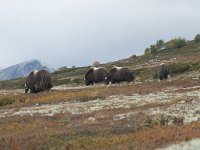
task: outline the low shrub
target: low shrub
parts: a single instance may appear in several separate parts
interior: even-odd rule
[[[4,97],[0,99],[0,106],[4,106],[9,105],[15,102],[15,99],[13,98],[8,97]]]
[[[176,74],[180,74],[185,72],[189,70],[190,66],[189,64],[179,64],[175,63],[170,65],[171,73]]]
[[[183,64],[178,63],[180,64],[174,63],[169,65],[171,66],[169,66],[171,70],[171,73],[175,74],[179,74],[183,73],[187,71],[191,71],[198,70],[200,69],[200,63],[198,62],[191,62],[187,63],[183,63]]]
[[[200,34],[197,34],[194,39],[195,42],[200,42]]]

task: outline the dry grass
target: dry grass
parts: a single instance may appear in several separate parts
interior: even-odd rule
[[[36,114],[32,116],[13,116],[5,118],[0,118],[0,149],[6,150],[9,149],[15,150],[28,149],[32,150],[37,149],[41,149],[45,150],[49,149],[53,150],[60,149],[108,149],[125,149],[123,150],[135,149],[139,150],[152,149],[165,146],[171,143],[176,143],[182,141],[186,141],[196,137],[200,137],[200,122],[194,122],[190,124],[184,125],[182,117],[176,117],[160,115],[152,115],[144,114],[143,111],[148,108],[167,107],[179,102],[179,99],[173,101],[173,103],[166,103],[160,104],[152,103],[138,107],[102,110],[84,114],[73,115],[69,113],[63,113],[55,114],[51,117],[43,116]],[[69,101],[80,101],[80,102],[92,100],[99,98],[103,99],[109,96],[118,95],[131,95],[135,93],[144,94],[153,93],[171,88],[183,88],[183,90],[178,90],[178,92],[184,92],[192,90],[190,89],[184,89],[184,87],[190,87],[198,85],[198,81],[183,80],[178,80],[170,82],[157,82],[128,85],[105,87],[107,86],[102,86],[90,88],[85,88],[77,90],[53,91],[44,93],[32,94],[15,93],[11,94],[1,94],[0,97],[10,97],[15,98],[15,102],[11,105],[0,107],[9,109],[14,107],[19,108],[25,105],[30,106],[36,103],[53,103]],[[138,113],[128,115],[130,116],[120,119],[113,119],[115,115],[128,113],[136,110]],[[173,120],[172,125],[169,125],[169,120]]]
[[[98,123],[88,124],[83,121],[92,114],[84,116],[86,115],[71,116],[68,114],[57,114],[51,118],[49,117],[42,118],[38,116],[32,117],[19,117],[0,120],[5,123],[0,124],[0,149],[66,149],[70,149],[74,150],[79,149],[132,149],[143,150],[148,149],[150,150],[155,148],[164,146],[170,143],[176,143],[182,141],[186,141],[191,139],[195,137],[200,137],[200,122],[193,123],[189,125],[176,125],[176,124],[169,126],[161,124],[155,124],[151,126],[147,126],[146,123],[148,118],[143,114],[141,114],[134,116],[129,120],[111,122],[109,117],[103,120],[98,120]],[[158,121],[153,119],[153,123]]]
[[[167,82],[155,82],[136,84],[126,85],[126,84],[114,86],[112,85],[108,87],[106,86],[101,86],[79,89],[66,90],[62,91],[58,91],[54,90],[50,92],[45,92],[36,94],[32,94],[14,93],[0,94],[0,98],[3,98],[14,99],[14,105],[34,104],[37,103],[48,103],[72,101],[76,100],[77,101],[86,101],[95,99],[99,98],[103,99],[109,96],[120,95],[131,95],[135,93],[144,94],[148,94],[154,92],[158,92],[166,88],[167,87],[178,87],[182,88],[186,87],[195,86],[199,85],[198,81],[184,80],[185,81],[179,80],[175,80],[177,81]]]
[[[177,117],[160,114],[152,115],[144,113],[146,109],[155,108],[168,108],[180,102],[182,102],[183,98],[178,98],[173,100],[162,103],[157,103],[154,101],[150,103],[144,103],[144,105],[127,108],[121,108],[103,109],[83,114],[59,113],[52,116],[42,116],[38,114],[23,116],[18,115],[0,118],[0,150],[19,150],[27,149],[31,150],[40,149],[44,150],[71,149],[69,150],[85,149],[92,150],[90,149],[137,150],[152,150],[159,147],[163,147],[171,143],[176,143],[189,140],[196,137],[200,137],[200,122],[198,121],[188,124],[184,124],[184,116]],[[200,50],[199,43],[192,43],[180,49],[175,49],[166,51],[162,51],[155,56],[153,55],[148,58],[142,56],[121,60],[103,65],[109,69],[115,65],[122,66],[126,66],[133,69],[139,81],[143,81],[143,83],[139,84],[106,87],[104,86],[59,91],[53,90],[49,92],[34,94],[24,94],[19,91],[0,91],[0,109],[11,110],[19,110],[25,106],[28,107],[36,104],[41,105],[45,103],[56,104],[59,102],[85,102],[99,99],[103,100],[111,96],[125,95],[130,96],[136,93],[142,95],[154,93],[167,90],[174,94],[179,93],[190,92],[195,89],[189,87],[199,86],[199,80],[192,80],[193,77],[199,77],[197,72],[197,76],[192,75],[187,77],[183,73],[181,76],[177,76],[179,73],[199,70],[199,54]],[[67,83],[79,85],[83,85],[83,77],[88,67],[74,68],[56,72],[52,75],[53,79],[54,85],[67,84]],[[168,63],[172,66],[172,72],[176,75],[171,82],[157,82],[153,78],[153,73],[161,62]],[[0,82],[0,89],[18,89],[24,87],[24,78],[20,79]],[[185,99],[183,105],[194,103],[194,97]],[[179,90],[173,90],[174,88]]]

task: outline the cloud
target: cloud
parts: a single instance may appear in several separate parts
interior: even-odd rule
[[[93,61],[97,60],[101,62],[106,62],[124,58],[134,54],[142,54],[145,48],[159,39],[168,40],[179,35],[188,39],[192,39],[199,31],[200,22],[198,18],[200,17],[199,11],[200,7],[200,2],[196,0],[170,0],[166,1],[154,0],[81,0],[30,0],[9,0],[1,2],[0,9],[0,49],[2,66],[8,66],[28,59],[37,58],[42,60],[48,63],[54,67],[67,66],[79,66],[92,64]]]

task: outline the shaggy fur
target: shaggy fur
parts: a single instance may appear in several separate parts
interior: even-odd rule
[[[109,79],[111,83],[119,83],[124,81],[129,82],[133,81],[134,80],[134,76],[132,71],[130,69],[123,67],[113,67],[109,72]]]
[[[42,91],[49,90],[53,87],[52,84],[51,75],[48,71],[44,70],[39,70],[41,71],[32,71],[28,76],[26,80],[25,87],[25,93],[29,93],[28,92],[30,89],[30,93],[37,93]]]
[[[159,68],[159,78],[160,80],[167,79],[170,77],[170,71],[169,67],[165,64],[162,63]]]
[[[107,69],[103,67],[97,67],[99,68],[95,67],[93,67],[89,69],[85,75],[85,85],[87,86],[91,84],[93,85],[95,83],[103,82],[108,85],[109,83],[109,82],[108,78],[109,74]]]

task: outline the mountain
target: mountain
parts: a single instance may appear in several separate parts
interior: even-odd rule
[[[16,78],[23,77],[27,76],[32,70],[39,70],[44,69],[50,71],[48,72],[53,72],[54,70],[55,69],[49,66],[49,65],[37,60],[27,60],[29,61],[25,61],[21,63],[14,65],[4,69],[0,70],[0,80],[7,80]]]

